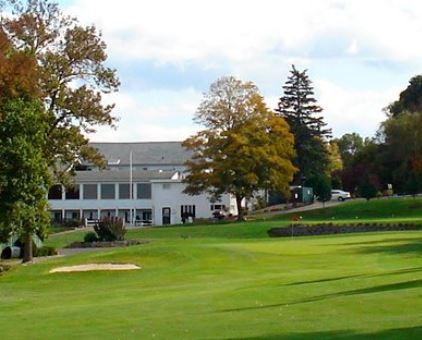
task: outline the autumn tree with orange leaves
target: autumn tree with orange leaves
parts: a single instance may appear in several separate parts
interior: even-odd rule
[[[277,116],[267,108],[256,86],[250,82],[243,82],[233,77],[224,77],[213,83],[197,110],[195,121],[206,128],[183,142],[184,147],[193,152],[192,160],[187,162],[189,173],[185,180],[186,186],[185,193],[195,195],[204,192],[208,193],[212,198],[217,199],[224,193],[233,195],[236,199],[238,214],[238,220],[244,220],[244,211],[241,203],[244,198],[251,198],[263,189],[271,189],[287,194],[289,190],[289,185],[296,170],[292,163],[294,152],[293,148],[294,142],[288,126],[284,119]]]

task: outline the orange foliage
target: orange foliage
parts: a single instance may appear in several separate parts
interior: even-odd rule
[[[35,58],[28,53],[27,53],[14,49],[7,36],[1,29],[0,32],[0,101],[6,97],[16,97],[23,94],[34,95],[38,94],[37,87],[37,71]]]

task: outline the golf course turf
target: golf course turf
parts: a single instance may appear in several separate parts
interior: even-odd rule
[[[422,232],[386,232],[344,235],[270,239],[265,232],[270,228],[287,222],[272,220],[238,224],[141,229],[129,231],[126,238],[147,239],[149,243],[131,247],[101,250],[64,257],[51,258],[26,266],[16,266],[0,277],[0,335],[2,339],[66,339],[70,338],[89,339],[271,339],[382,338],[401,339],[422,338]],[[50,270],[57,267],[91,263],[136,264],[141,270],[115,272],[105,271],[49,274]],[[61,246],[83,238],[84,232],[50,236],[47,245]]]

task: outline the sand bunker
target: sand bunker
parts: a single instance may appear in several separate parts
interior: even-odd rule
[[[132,264],[83,264],[85,265],[80,265],[61,267],[55,268],[49,271],[51,273],[74,272],[100,271],[114,271],[133,270],[140,269],[140,267],[136,265]]]

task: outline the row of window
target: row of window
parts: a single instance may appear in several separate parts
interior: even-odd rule
[[[83,199],[85,200],[108,199],[129,199],[135,197],[135,191],[130,189],[130,183],[119,183],[117,186],[117,191],[118,197],[116,197],[116,185],[103,183],[98,186],[97,184],[89,184],[77,185],[65,189],[65,200]],[[151,199],[151,183],[136,183],[136,199]],[[61,200],[62,198],[63,187],[60,185],[54,185],[49,189],[48,199],[53,200]],[[132,188],[135,189],[135,184]],[[82,193],[79,191],[82,190]]]
[[[225,210],[226,208],[227,207],[223,204],[224,205],[220,204],[212,204],[214,205],[210,205],[210,209],[211,211],[218,210]]]

